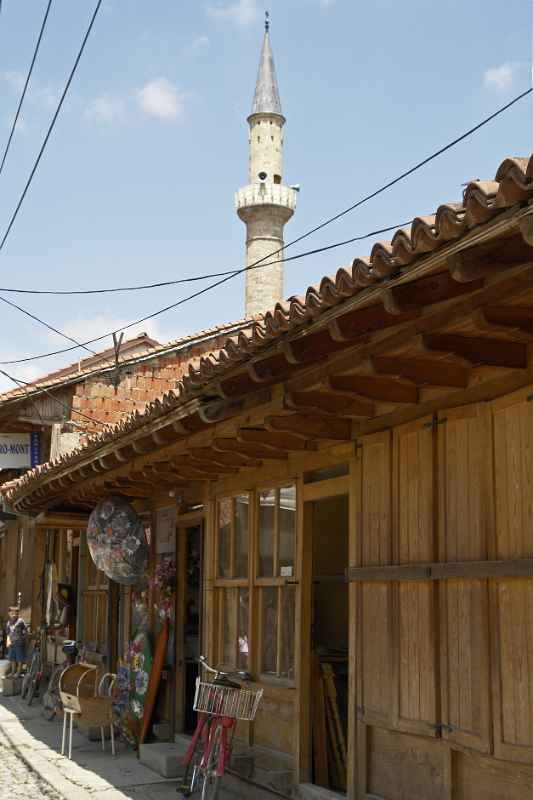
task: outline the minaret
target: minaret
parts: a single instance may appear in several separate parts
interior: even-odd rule
[[[297,191],[283,184],[283,128],[286,120],[282,112],[269,32],[269,17],[267,11],[265,21],[265,31],[251,113],[247,120],[249,125],[249,184],[236,193],[235,203],[238,216],[246,223],[246,267],[254,264],[262,259],[266,262],[283,258],[283,253],[266,257],[283,247],[283,227],[293,215],[296,205]],[[283,298],[283,262],[270,266],[246,271],[245,312],[247,318],[267,311]]]

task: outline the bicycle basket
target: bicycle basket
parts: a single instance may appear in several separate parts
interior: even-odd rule
[[[251,690],[242,688],[238,689],[201,681],[197,677],[195,695],[193,707],[195,711],[213,715],[228,717],[241,720],[253,721],[263,694],[263,690]]]

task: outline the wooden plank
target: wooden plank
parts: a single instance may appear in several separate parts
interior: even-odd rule
[[[446,577],[439,587],[441,644],[441,703],[442,737],[457,744],[484,752],[491,752],[489,672],[489,627],[487,582],[480,577],[476,579],[461,574],[470,563],[464,559],[487,558],[493,529],[492,496],[492,434],[490,410],[483,404],[454,409],[441,418],[439,428],[439,557],[446,562],[444,571],[437,565],[431,572],[438,579],[443,573]],[[478,570],[481,574],[487,563],[476,561]]]
[[[309,414],[296,413],[290,415],[269,417],[266,421],[266,427],[272,431],[284,431],[311,439],[342,440],[349,441],[352,437],[352,421],[332,416],[313,416]]]
[[[342,394],[329,393],[325,391],[306,391],[300,392],[296,391],[286,395],[286,403],[288,408],[298,410],[306,408],[317,409],[327,413],[358,417],[368,417],[374,415],[374,404],[363,398],[355,398],[350,395]]]
[[[392,356],[384,355],[375,356],[372,360],[374,367],[377,372],[400,376],[409,379],[418,386],[428,385],[465,388],[468,384],[471,370],[467,365],[448,359],[441,359],[419,356],[404,356],[397,354]]]
[[[511,580],[502,578],[491,583],[491,606],[494,634],[493,643],[495,753],[498,757],[530,763],[533,744],[533,626],[531,610],[533,599],[533,582],[525,578]],[[531,524],[533,508],[533,460],[531,449],[533,434],[533,404],[528,401],[526,391],[493,403],[496,526],[495,551],[498,556],[510,559],[520,557],[530,560],[533,555],[533,530]]]
[[[310,443],[300,437],[284,432],[283,433],[254,428],[246,428],[242,427],[239,431],[237,439],[245,443],[250,443],[269,446],[283,451],[313,449]]]
[[[312,595],[312,535],[312,526],[313,508],[311,503],[305,503],[303,499],[301,478],[297,480],[297,512],[296,561],[300,569],[299,575],[300,583],[297,589],[295,616],[295,650],[296,696],[294,711],[296,722],[295,783],[309,782],[312,778],[312,743],[310,705],[310,699],[312,690],[311,655]]]
[[[395,725],[405,731],[433,736],[437,735],[436,609],[435,588],[429,580],[407,580],[398,583],[395,595],[394,713]],[[430,420],[421,420],[394,430],[393,491],[393,559],[398,563],[426,563],[435,555],[434,454],[434,433]]]
[[[335,391],[349,392],[372,399],[384,402],[411,403],[418,403],[418,388],[413,382],[397,378],[393,379],[379,375],[365,374],[351,374],[347,375],[334,375],[328,378],[328,386]]]
[[[347,581],[395,581],[418,580],[450,580],[462,578],[471,579],[482,579],[504,577],[510,578],[529,577],[533,576],[533,559],[513,559],[515,560],[454,562],[450,563],[433,562],[422,564],[395,565],[379,567],[350,567],[347,571]]]
[[[423,338],[424,344],[428,349],[452,353],[467,360],[473,364],[482,364],[515,369],[526,368],[528,363],[528,351],[527,344],[511,340],[483,337],[473,337],[447,333],[441,334],[427,334]]]
[[[329,787],[329,774],[327,752],[327,741],[326,718],[324,684],[324,680],[320,673],[319,663],[318,658],[314,657],[314,661],[313,680],[314,688],[312,700],[313,706],[313,754],[314,782],[320,786]]]

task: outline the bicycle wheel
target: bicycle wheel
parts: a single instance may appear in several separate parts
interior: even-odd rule
[[[217,773],[220,749],[222,745],[222,728],[218,725],[213,735],[214,739],[209,756],[208,761],[203,771],[203,782],[201,800],[215,800],[218,794],[220,783],[220,778]]]
[[[26,701],[28,706],[30,706],[35,696],[38,695],[39,684],[40,682],[39,678],[36,675],[32,680],[28,690]]]

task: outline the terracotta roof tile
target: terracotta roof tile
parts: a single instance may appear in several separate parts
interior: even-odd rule
[[[83,450],[75,451],[54,464],[42,465],[27,473],[12,486],[6,496],[11,499],[37,477],[61,468],[68,462],[75,462],[80,456],[141,426],[173,407],[186,401],[205,383],[214,378],[222,378],[227,370],[247,360],[274,340],[316,318],[328,309],[388,278],[400,269],[407,274],[419,259],[460,238],[472,228],[491,219],[503,210],[521,202],[533,199],[533,156],[526,158],[507,158],[500,164],[494,181],[473,180],[466,185],[462,202],[441,204],[434,215],[416,217],[411,225],[395,232],[390,242],[378,242],[372,247],[370,257],[355,257],[350,267],[341,267],[333,277],[325,276],[318,285],[308,287],[304,296],[294,296],[265,314],[264,318],[253,321],[247,332],[242,331],[229,339],[224,349],[216,355],[201,357],[197,367],[190,366],[189,372],[178,385],[177,393],[168,393],[161,401],[149,403],[143,413],[135,412],[112,429],[92,438]],[[221,331],[225,326],[221,326],[211,331]]]

